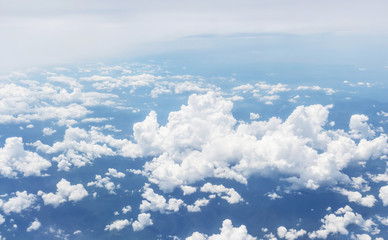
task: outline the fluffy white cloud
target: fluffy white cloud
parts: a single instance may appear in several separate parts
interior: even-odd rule
[[[371,129],[368,123],[366,122],[370,119],[365,115],[355,114],[356,115],[352,115],[350,120],[349,127],[351,131],[350,132],[354,138],[370,138],[374,136],[375,135],[375,131]]]
[[[112,231],[114,230],[119,231],[126,227],[130,225],[130,222],[126,219],[122,220],[117,220],[113,222],[109,225],[106,225],[105,230],[106,231]]]
[[[27,229],[25,230],[28,232],[34,231],[38,230],[41,226],[41,224],[37,218],[34,218],[36,219],[32,222],[31,223]]]
[[[144,193],[143,191],[142,197],[146,200],[142,200],[142,202],[139,207],[139,208],[142,212],[151,211],[159,211],[163,213],[177,212],[184,203],[181,199],[171,198],[167,201],[163,196],[156,193],[155,193],[153,189],[149,187],[149,184],[145,184],[143,188]]]
[[[201,207],[206,206],[208,205],[210,201],[208,199],[204,198],[200,199],[199,199],[194,202],[195,203],[191,205],[187,205],[187,210],[190,212],[199,212],[201,211]]]
[[[9,198],[8,201],[4,202],[0,199],[0,206],[4,212],[7,215],[13,212],[15,213],[19,213],[24,210],[29,208],[32,207],[36,200],[36,196],[33,194],[29,194],[25,191],[21,192],[17,191],[15,194],[16,196]]]
[[[388,185],[386,186],[384,186],[380,188],[379,193],[379,197],[382,201],[384,206],[387,206],[388,204]]]
[[[186,240],[254,240],[257,238],[248,234],[247,230],[245,225],[241,225],[240,227],[233,227],[232,221],[228,219],[225,219],[222,224],[222,228],[220,228],[220,233],[218,234],[214,234],[210,236],[198,232],[194,232],[191,236],[186,238]]]
[[[369,220],[364,220],[362,216],[358,213],[354,213],[352,209],[348,205],[343,208],[339,208],[334,214],[327,215],[321,220],[323,224],[319,230],[309,233],[309,237],[313,239],[317,238],[321,238],[326,239],[330,235],[340,234],[345,235],[349,233],[347,229],[347,225],[354,224],[360,226],[363,230],[374,233],[378,233],[378,229],[375,228],[376,224],[372,220],[368,219]]]
[[[125,214],[131,211],[132,211],[132,209],[130,205],[127,206],[122,208],[123,215],[124,214]]]
[[[51,146],[44,144],[39,140],[32,144],[39,150],[48,154],[61,153],[60,155],[53,157],[53,161],[57,161],[59,170],[69,171],[71,166],[81,167],[92,162],[96,158],[100,157],[104,155],[109,156],[115,155],[115,152],[107,145],[112,144],[117,144],[118,140],[113,139],[113,137],[104,135],[94,129],[87,131],[83,129],[69,127],[65,132],[64,138],[62,142],[56,142]]]
[[[254,121],[250,123],[241,122],[237,123],[231,112],[234,103],[212,92],[202,95],[190,95],[187,105],[183,105],[179,111],[169,113],[167,125],[159,126],[156,113],[152,111],[144,121],[134,124],[134,143],[128,141],[121,149],[122,154],[131,157],[156,156],[153,160],[144,164],[144,172],[151,182],[156,184],[164,191],[168,192],[181,185],[188,185],[209,177],[233,179],[245,184],[251,175],[275,176],[281,173],[291,183],[293,188],[306,188],[315,189],[322,185],[334,185],[338,183],[349,183],[351,179],[341,171],[352,162],[365,161],[371,158],[377,158],[388,153],[387,135],[383,134],[371,140],[361,139],[358,143],[349,134],[342,130],[324,130],[331,106],[313,105],[308,107],[302,106],[297,107],[285,121],[278,118],[272,118],[267,121]]]
[[[330,88],[321,88],[320,86],[316,86],[317,85],[313,86],[298,86],[296,90],[305,90],[320,91],[324,91],[327,95],[331,95],[335,93],[336,91]]]
[[[227,201],[229,202],[227,203],[234,204],[243,201],[243,198],[232,188],[227,188],[222,185],[214,185],[210,183],[207,183],[203,185],[200,190],[203,192],[208,192],[217,194],[219,196]]]
[[[138,219],[137,220],[133,222],[132,226],[134,231],[140,231],[144,229],[145,227],[153,225],[153,220],[152,222],[151,215],[148,213],[142,213],[138,215]]]
[[[121,178],[125,177],[125,174],[121,172],[119,172],[115,169],[113,168],[109,168],[107,173],[105,173],[106,175],[111,176],[117,178]]]
[[[82,184],[71,185],[70,182],[63,178],[57,183],[57,192],[55,193],[47,193],[47,194],[41,191],[37,192],[39,193],[37,194],[41,196],[43,200],[45,205],[54,205],[52,206],[57,207],[61,204],[67,201],[71,201],[75,202],[79,201],[85,197],[88,196],[88,192],[85,189]]]
[[[279,195],[275,192],[272,193],[267,193],[266,196],[272,200],[280,199],[283,197]]]
[[[368,207],[373,207],[376,201],[377,201],[376,198],[372,195],[368,195],[364,197],[358,192],[356,191],[349,191],[345,189],[341,188],[335,188],[335,190],[339,192],[339,193],[348,197],[349,201],[350,202],[354,202],[363,206]]]
[[[57,131],[51,128],[47,127],[42,130],[44,136],[49,136],[55,133]]]
[[[256,120],[260,118],[260,115],[256,113],[250,113],[250,119],[252,120]]]
[[[354,236],[353,234],[351,239],[358,240],[372,240],[372,238],[367,234],[357,234]],[[375,239],[377,240],[377,238]]]
[[[283,238],[287,240],[293,240],[303,236],[306,234],[306,231],[302,229],[298,230],[292,229],[286,230],[288,229],[283,226],[279,226],[277,230],[277,235],[278,233],[279,238]]]
[[[118,187],[112,182],[111,182],[109,177],[104,177],[103,179],[101,175],[96,175],[95,178],[96,181],[94,181],[87,183],[87,186],[95,186],[100,188],[104,188],[109,191],[110,194],[116,194],[114,190]]]
[[[195,193],[197,189],[194,187],[183,185],[182,184],[181,188],[183,192],[183,195],[189,195],[194,193],[194,191]]]
[[[5,221],[5,220],[4,216],[0,214],[0,225],[4,223]],[[1,239],[1,238],[0,237],[0,239]]]
[[[49,161],[40,156],[36,153],[24,150],[24,145],[21,137],[17,137],[6,138],[4,147],[0,149],[0,173],[5,177],[12,178],[17,177],[18,172],[23,174],[25,176],[40,176],[42,171],[47,169],[52,165]]]

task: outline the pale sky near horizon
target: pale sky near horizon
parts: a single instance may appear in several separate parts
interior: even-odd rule
[[[351,0],[335,1],[280,0],[206,1],[179,1],[175,0],[161,1],[106,1],[98,0],[74,1],[45,0],[35,1],[16,1],[0,0],[0,59],[1,71],[34,65],[65,64],[99,60],[124,54],[133,51],[147,51],[147,44],[170,42],[184,37],[210,34],[215,35],[276,33],[306,35],[326,33],[337,35],[345,35],[354,34],[388,36],[388,14],[388,2],[380,0],[374,1]]]

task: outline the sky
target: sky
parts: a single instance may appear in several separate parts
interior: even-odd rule
[[[268,240],[325,239],[380,240],[388,239],[388,106],[387,100],[388,80],[388,3],[384,1],[258,0],[226,1],[118,1],[87,0],[83,1],[5,1],[0,2],[0,239],[83,239],[234,240]]]
[[[199,36],[228,36],[238,34],[273,34],[310,35],[329,34],[334,37],[346,35],[355,42],[359,41],[357,36],[378,36],[372,38],[385,39],[388,32],[386,11],[388,7],[386,1],[364,1],[360,0],[328,1],[309,1],[305,0],[285,1],[278,0],[236,1],[138,1],[59,1],[2,1],[0,3],[0,29],[2,36],[0,43],[1,58],[0,63],[3,69],[15,69],[39,65],[80,63],[95,60],[118,59],[130,56],[142,56],[178,49],[189,49],[193,47],[190,43],[170,44],[188,37]],[[365,44],[376,44],[370,38]],[[195,47],[207,48],[206,44]],[[340,47],[346,47],[345,43]]]

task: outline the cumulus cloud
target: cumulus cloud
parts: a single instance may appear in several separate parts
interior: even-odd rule
[[[194,191],[195,193],[197,189],[195,187],[183,185],[182,184],[181,188],[183,192],[183,195],[190,195],[194,193]]]
[[[81,167],[91,163],[94,159],[104,155],[109,156],[115,155],[115,152],[106,144],[112,144],[118,142],[110,136],[106,136],[94,129],[87,131],[83,129],[69,127],[65,132],[64,138],[62,142],[56,142],[51,146],[44,144],[39,140],[32,144],[40,151],[49,154],[61,153],[52,159],[53,161],[58,162],[58,169],[60,170],[69,171],[71,166]]]
[[[119,231],[126,227],[130,225],[130,222],[126,219],[122,220],[116,220],[109,225],[106,225],[105,230],[106,231],[112,231],[114,230]]]
[[[355,114],[357,115],[352,115],[350,120],[349,127],[351,131],[350,132],[353,136],[355,138],[370,138],[374,136],[375,135],[375,131],[371,129],[369,124],[366,122],[370,119],[365,115]]]
[[[47,193],[47,194],[40,190],[37,194],[41,196],[43,200],[45,205],[53,205],[55,208],[67,201],[71,201],[75,202],[79,201],[85,197],[88,196],[88,192],[85,189],[82,184],[71,185],[71,183],[65,179],[63,177],[57,184],[57,192],[55,193]]]
[[[222,228],[220,228],[220,233],[218,234],[214,234],[210,236],[198,232],[194,232],[191,236],[187,237],[186,240],[254,240],[257,238],[248,234],[247,230],[245,225],[241,225],[240,227],[233,227],[232,221],[228,219],[225,219],[222,224]]]
[[[122,208],[122,213],[125,214],[131,211],[132,211],[132,207],[129,205],[127,206]]]
[[[194,202],[195,203],[191,205],[187,205],[187,208],[188,212],[199,212],[201,211],[201,207],[206,206],[208,205],[210,201],[208,199],[204,198],[200,199],[199,199]]]
[[[0,206],[5,214],[9,215],[11,213],[20,213],[20,212],[29,208],[32,207],[36,200],[36,196],[32,193],[28,194],[26,190],[22,192],[17,191],[14,197],[9,198],[8,201],[4,202],[2,201],[4,200],[0,200]]]
[[[121,172],[119,172],[115,169],[113,168],[109,168],[107,173],[105,173],[105,175],[114,177],[115,178],[121,178],[125,177],[125,174]]]
[[[44,136],[49,136],[55,133],[57,131],[51,128],[47,127],[42,130]]]
[[[360,214],[353,212],[353,209],[348,206],[343,207],[345,208],[339,208],[335,213],[327,215],[321,220],[323,224],[319,230],[309,233],[309,237],[313,239],[317,238],[321,238],[326,239],[330,235],[340,234],[344,235],[348,235],[350,233],[347,229],[348,225],[353,224],[360,226],[364,231],[375,233],[378,233],[379,229],[376,229],[376,224],[372,220],[368,219],[369,220],[364,220]]]
[[[6,138],[5,142],[4,147],[0,149],[0,172],[4,177],[13,178],[17,177],[18,173],[22,173],[24,177],[31,176],[42,176],[41,171],[47,170],[51,165],[49,161],[40,156],[36,153],[24,150],[24,146],[22,138],[17,137]]]
[[[302,229],[298,230],[292,229],[287,230],[287,228],[283,226],[279,226],[277,230],[277,234],[281,239],[283,238],[287,240],[294,240],[305,235],[306,233],[306,231]]]
[[[143,188],[144,193],[143,191],[142,197],[146,200],[142,200],[141,204],[140,204],[139,208],[142,212],[153,211],[158,211],[162,213],[164,213],[177,212],[184,203],[181,199],[171,198],[167,201],[166,198],[159,194],[155,193],[153,189],[149,187],[149,184],[145,184]]]
[[[100,188],[104,188],[109,191],[110,194],[116,194],[114,190],[117,188],[118,188],[110,179],[109,177],[104,177],[103,179],[101,175],[96,175],[95,178],[96,181],[94,181],[87,183],[87,186],[95,186]]]
[[[359,161],[366,161],[371,158],[377,158],[388,153],[387,135],[383,134],[370,140],[362,139],[357,142],[352,136],[342,130],[325,130],[331,105],[327,106],[317,105],[297,107],[284,122],[278,118],[271,118],[267,121],[254,121],[250,123],[241,122],[237,123],[232,114],[233,103],[213,92],[202,95],[190,95],[187,105],[183,105],[180,110],[169,114],[168,121],[165,126],[159,126],[156,113],[152,111],[144,121],[134,124],[134,142],[128,142],[122,146],[121,151],[123,155],[134,157],[154,156],[153,160],[144,164],[144,172],[150,182],[157,184],[161,190],[168,192],[181,185],[188,185],[209,177],[232,179],[245,184],[250,176],[255,175],[270,176],[283,175],[291,183],[293,188],[305,188],[316,189],[322,185],[335,185],[339,182],[348,183],[352,180],[341,171],[351,163]]]
[[[25,230],[28,232],[34,231],[38,230],[41,226],[41,224],[37,218],[34,218],[36,219],[32,222],[31,223],[27,229]]]
[[[360,205],[367,207],[373,207],[376,201],[377,201],[375,197],[372,195],[368,195],[364,197],[361,196],[363,195],[356,191],[349,191],[345,189],[341,188],[335,188],[335,190],[339,192],[341,194],[348,197],[349,202],[354,202]]]
[[[227,201],[228,203],[233,204],[243,201],[243,198],[232,188],[227,188],[222,185],[214,185],[210,183],[207,183],[203,185],[200,190],[203,192],[215,193],[216,194]]]
[[[388,185],[386,186],[384,186],[380,188],[379,193],[379,197],[382,201],[384,206],[387,206],[388,204]]]
[[[133,222],[132,226],[134,231],[140,231],[144,229],[145,227],[153,225],[153,220],[152,222],[151,215],[148,213],[141,213],[140,215],[139,213],[137,220]]]

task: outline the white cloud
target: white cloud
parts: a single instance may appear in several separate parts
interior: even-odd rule
[[[243,201],[243,198],[232,188],[227,188],[222,185],[214,185],[210,183],[206,183],[201,187],[201,191],[204,192],[208,192],[217,194],[220,197],[229,202],[227,203],[234,204]]]
[[[233,90],[236,91],[241,91],[245,93],[246,92],[253,89],[254,87],[250,84],[244,84],[246,85],[241,85],[237,87],[234,87]]]
[[[111,182],[109,177],[104,177],[103,179],[101,175],[96,175],[95,178],[96,181],[94,181],[87,183],[87,186],[95,186],[100,188],[104,188],[109,191],[110,194],[116,194],[114,190],[118,187],[112,182]]]
[[[195,187],[183,185],[179,187],[182,189],[183,193],[183,195],[190,195],[194,193],[194,191],[195,193],[197,189]]]
[[[62,153],[51,160],[58,162],[58,169],[61,170],[69,171],[71,166],[81,167],[91,163],[94,159],[104,155],[109,156],[115,155],[115,153],[108,145],[116,143],[118,142],[110,136],[106,136],[102,134],[94,129],[87,131],[83,129],[69,127],[65,132],[64,138],[62,142],[56,142],[51,146],[44,144],[39,140],[32,144],[39,150],[48,154]]]
[[[34,231],[38,230],[41,226],[41,224],[37,218],[34,218],[36,219],[32,222],[31,223],[27,229],[25,230],[28,232]]]
[[[256,120],[260,118],[260,115],[256,113],[250,113],[250,119],[252,120]]]
[[[275,192],[271,193],[267,193],[266,196],[267,196],[272,200],[280,199],[283,197],[279,195]]]
[[[187,208],[188,212],[199,212],[201,211],[201,207],[206,206],[208,205],[210,201],[208,199],[204,198],[200,199],[199,199],[194,202],[195,203],[191,205],[187,205]]]
[[[350,120],[349,127],[351,131],[350,132],[354,138],[370,138],[374,136],[375,135],[375,131],[371,129],[367,122],[370,119],[365,115],[355,114],[357,115],[352,115]]]
[[[122,213],[125,214],[131,211],[132,211],[132,209],[130,205],[127,206],[122,208]]]
[[[373,195],[368,195],[364,197],[358,192],[356,191],[349,191],[345,189],[341,188],[336,188],[335,190],[339,192],[341,194],[348,197],[349,202],[354,202],[360,205],[367,207],[373,207],[376,201],[377,201]]]
[[[137,220],[133,222],[132,226],[134,231],[140,231],[144,229],[145,227],[153,225],[153,221],[151,219],[151,215],[148,213],[142,213],[138,215],[138,219]]]
[[[0,214],[0,225],[4,223],[5,221],[5,220],[4,216]],[[0,237],[0,239],[1,239],[1,238]]]
[[[24,177],[31,176],[41,176],[41,171],[47,170],[51,165],[49,161],[40,156],[36,153],[24,150],[24,145],[21,137],[17,137],[6,138],[4,147],[0,149],[0,172],[4,177],[13,178],[17,177],[18,173],[22,173]]]
[[[372,240],[372,238],[367,234],[356,234],[355,236],[353,235],[351,239],[358,240]]]
[[[117,178],[121,178],[125,177],[125,174],[121,172],[118,172],[117,170],[113,168],[109,168],[107,173],[104,174],[110,176]]]
[[[48,127],[44,128],[42,131],[44,136],[49,136],[55,133],[57,131]]]
[[[343,207],[345,208],[340,208],[333,214],[327,215],[321,220],[323,224],[319,230],[309,233],[309,237],[313,239],[317,238],[321,238],[326,239],[330,235],[340,234],[345,235],[349,233],[347,229],[348,225],[353,224],[360,226],[364,231],[375,233],[378,233],[379,230],[375,228],[376,224],[372,220],[368,219],[369,220],[364,220],[360,214],[353,212],[353,209],[348,206]]]
[[[293,188],[305,188],[316,189],[322,185],[335,185],[339,182],[344,183],[350,183],[350,178],[341,171],[352,162],[365,161],[371,158],[377,158],[388,153],[387,135],[383,134],[371,140],[362,139],[357,143],[349,134],[342,130],[325,130],[331,105],[327,106],[317,105],[297,107],[284,122],[278,118],[271,118],[267,121],[254,121],[250,123],[241,122],[237,123],[231,112],[234,103],[212,92],[202,95],[190,95],[187,105],[183,105],[180,110],[169,114],[167,125],[159,126],[156,113],[152,111],[144,121],[134,124],[134,143],[127,141],[121,149],[123,155],[134,157],[154,156],[153,160],[144,164],[144,171],[150,182],[157,184],[161,190],[168,192],[181,185],[188,185],[209,177],[228,178],[246,184],[249,177],[253,175],[274,176],[278,174],[286,175]]]
[[[322,88],[319,86],[298,86],[296,90],[306,90],[319,91],[323,91],[327,94],[325,95],[331,95],[335,93],[336,91],[330,88]]]
[[[4,202],[0,199],[0,206],[4,212],[4,213],[8,215],[11,213],[20,213],[20,212],[29,208],[32,207],[36,200],[36,196],[33,194],[29,194],[25,191],[21,192],[17,191],[15,194],[16,196],[9,198],[8,201]]]
[[[302,229],[298,230],[292,229],[286,230],[288,229],[283,226],[279,226],[277,230],[278,237],[282,239],[283,238],[287,240],[294,240],[305,235],[306,233],[306,231]]]
[[[360,177],[354,177],[350,178],[352,179],[352,185],[353,187],[362,191],[365,192],[369,191],[371,188],[372,187],[368,186],[368,182],[364,179],[363,180],[362,176],[358,176]]]
[[[247,230],[245,225],[241,225],[240,227],[233,227],[232,221],[228,219],[225,219],[222,224],[222,228],[220,228],[220,233],[218,234],[214,234],[210,236],[198,232],[194,232],[191,236],[186,238],[186,240],[254,240],[257,238],[248,234]]]
[[[61,204],[67,201],[71,201],[75,202],[79,201],[85,197],[88,196],[88,192],[85,189],[82,184],[71,185],[70,182],[63,178],[57,183],[57,191],[54,195],[54,193],[47,193],[47,194],[41,191],[37,192],[39,193],[37,194],[41,196],[43,200],[45,205],[54,205],[52,206],[57,207]]]
[[[386,186],[384,186],[380,188],[379,193],[379,197],[382,201],[384,206],[387,206],[388,204],[388,185]]]
[[[256,86],[259,90],[263,90],[267,93],[272,95],[273,94],[280,92],[286,92],[292,90],[288,88],[288,85],[284,84],[278,83],[275,85],[268,84],[265,82],[260,82],[256,84],[255,83],[255,88]]]
[[[146,200],[142,200],[141,204],[139,208],[142,212],[153,211],[159,211],[162,213],[178,212],[180,208],[184,203],[181,199],[171,198],[167,201],[163,196],[156,193],[155,193],[153,189],[149,187],[149,184],[145,184],[143,188],[144,193],[143,191],[142,197]]]
[[[109,225],[106,225],[105,230],[106,231],[112,231],[114,230],[119,231],[126,227],[130,225],[130,222],[126,219],[122,220],[117,220],[113,222]]]

